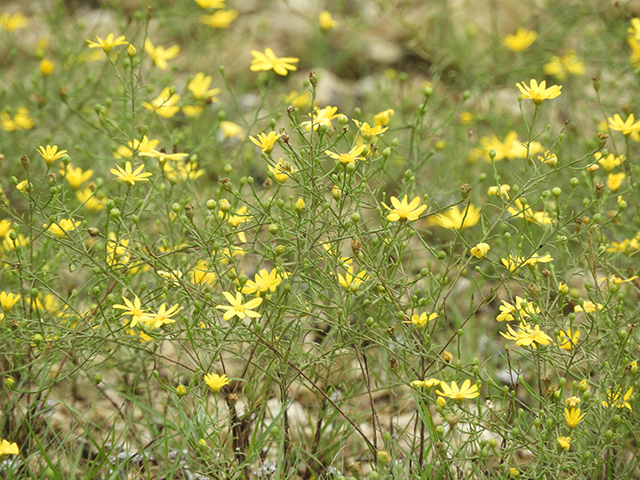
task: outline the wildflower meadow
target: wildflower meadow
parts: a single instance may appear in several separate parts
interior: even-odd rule
[[[394,0],[4,0],[0,6],[0,477],[4,479],[315,479],[640,479],[640,334],[637,328],[640,310],[640,4],[636,1]]]

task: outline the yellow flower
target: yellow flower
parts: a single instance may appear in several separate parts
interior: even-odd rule
[[[18,302],[21,297],[20,295],[15,295],[12,293],[8,293],[3,290],[0,294],[0,304],[4,313],[9,312],[16,302]]]
[[[176,286],[180,286],[183,275],[181,271],[176,269],[170,272],[162,270],[157,270],[156,273],[163,278],[164,278],[167,283]],[[165,251],[171,251],[171,247],[167,246]],[[176,250],[181,247],[176,246]]]
[[[104,208],[105,202],[96,197],[93,190],[89,188],[85,188],[76,192],[77,199],[87,208],[92,211],[99,211]]]
[[[526,259],[524,257],[516,256],[509,255],[507,259],[501,259],[504,266],[508,268],[511,272],[515,272],[521,267],[525,265],[535,266],[538,263],[547,263],[554,260],[549,254],[547,254],[541,257],[537,254],[533,254],[532,256]]]
[[[338,27],[338,22],[333,19],[329,11],[323,10],[319,16],[319,24],[322,30],[325,31]]]
[[[635,132],[640,131],[640,121],[634,123],[635,119],[634,114],[630,114],[624,122],[618,113],[613,116],[608,118],[609,126],[610,130],[620,131],[623,135],[628,136]]]
[[[61,167],[60,174],[64,176],[73,190],[77,189],[86,181],[93,175],[93,170],[88,170],[84,171],[79,167],[75,168],[74,169],[70,163],[66,165],[66,170]]]
[[[547,213],[542,211],[538,212],[533,212],[530,206],[524,207],[519,199],[515,199],[513,203],[516,207],[508,207],[507,211],[513,215],[513,218],[525,218],[528,222],[532,223],[536,223],[539,225],[548,225],[552,223],[552,217]]]
[[[124,169],[117,164],[115,169],[110,169],[110,172],[116,176],[118,180],[122,181],[130,186],[134,186],[136,181],[139,182],[148,181],[148,177],[149,177],[153,174],[149,172],[142,172],[144,165],[140,165],[135,171],[132,170],[131,163],[127,161]]]
[[[509,473],[511,477],[518,477],[520,474],[519,470],[516,468],[511,467],[509,470]]]
[[[598,279],[598,282],[601,282],[606,281],[607,287],[611,285],[619,286],[623,283],[631,282],[632,281],[639,277],[637,275],[624,280],[621,278],[614,275],[610,275],[610,276]]]
[[[381,134],[385,132],[389,128],[387,127],[376,126],[372,127],[366,122],[360,123],[359,121],[354,119],[353,121],[357,126],[359,128],[360,132],[364,139],[368,141]]]
[[[360,155],[366,147],[366,145],[360,145],[352,148],[348,153],[338,154],[325,150],[325,154],[338,161],[344,166],[350,163],[355,164],[357,159],[363,161],[366,159]]]
[[[611,153],[605,157],[599,152],[596,152],[594,155],[599,164],[608,172],[612,170],[617,166],[621,165],[621,163],[625,161],[625,156],[621,155],[616,157],[613,153]]]
[[[42,75],[46,77],[47,76],[51,75],[54,69],[54,63],[47,59],[43,59],[40,64],[40,71]]]
[[[12,224],[13,223],[5,219],[1,219],[3,220],[0,220],[0,238],[4,237],[8,234]]]
[[[608,400],[601,402],[603,406],[607,407],[612,406],[619,408],[627,407],[631,412],[632,408],[628,401],[631,397],[633,392],[633,387],[629,387],[622,399],[620,398],[621,392],[621,387],[618,387],[615,392],[611,392],[611,390],[607,389],[607,394]]]
[[[619,189],[626,177],[626,174],[623,172],[621,172],[616,174],[610,173],[607,180],[607,187],[614,192],[615,192]]]
[[[192,283],[196,285],[213,285],[216,280],[216,276],[214,272],[209,270],[209,264],[204,260],[199,260],[190,272],[191,274],[189,278]]]
[[[214,103],[219,100],[215,97],[220,91],[219,87],[209,90],[212,80],[212,76],[207,76],[203,73],[199,72],[194,77],[188,84],[187,89],[193,94],[195,98],[206,100],[207,102]]]
[[[548,150],[546,150],[543,155],[544,156],[538,156],[538,160],[541,162],[545,163],[551,167],[556,167],[558,162],[558,159],[556,155],[552,153]]]
[[[603,307],[603,305],[599,303],[597,305],[590,301],[584,301],[583,306],[577,305],[573,308],[575,313],[581,312],[590,313],[595,313],[597,308],[597,310],[601,310]]]
[[[181,108],[175,104],[180,100],[180,95],[170,93],[170,87],[165,87],[159,95],[150,103],[146,102],[142,102],[143,107],[151,111],[156,113],[163,118],[172,118]]]
[[[123,310],[121,316],[130,316],[130,326],[131,328],[135,327],[145,314],[148,309],[142,309],[141,302],[138,296],[136,294],[134,297],[134,301],[132,302],[125,297],[121,297],[124,302],[124,305],[118,304],[113,305],[113,308]]]
[[[157,158],[161,165],[167,161],[167,160],[178,161],[182,160],[189,155],[185,153],[174,153],[170,154],[166,153],[163,148],[160,152],[154,149],[151,150],[143,152],[139,152],[139,155],[145,157],[152,157]]]
[[[0,27],[8,32],[12,32],[18,29],[23,28],[28,24],[28,18],[23,15],[22,13],[18,12],[13,15],[5,12],[0,17]]]
[[[196,117],[200,115],[204,110],[205,109],[201,106],[194,106],[186,105],[182,107],[182,110],[186,117]]]
[[[489,155],[490,151],[494,150],[495,154],[494,163],[503,159],[512,160],[517,158],[524,159],[527,157],[527,148],[518,138],[517,132],[512,130],[505,137],[504,141],[501,141],[494,135],[487,137],[482,137],[480,141],[480,148],[474,149],[472,153],[472,159],[479,158],[484,158],[489,164],[492,161]],[[542,146],[539,142],[534,141],[529,144],[529,149],[528,154],[533,155],[541,152],[544,150]]]
[[[175,45],[167,49],[162,46],[154,47],[151,41],[147,38],[144,46],[145,50],[152,60],[157,67],[163,70],[168,68],[167,60],[173,59],[177,57],[180,51],[179,45]]]
[[[218,11],[211,15],[204,15],[200,17],[200,22],[211,27],[220,29],[224,29],[228,28],[231,23],[236,19],[238,15],[238,11],[234,9],[230,10],[222,10]]]
[[[570,449],[571,438],[569,437],[558,437],[557,440],[559,447],[563,449],[568,450]]]
[[[75,230],[82,221],[77,221],[72,218],[70,219],[61,219],[59,222],[50,224],[47,229],[47,230],[55,235],[59,238],[66,238],[68,232]],[[47,227],[47,225],[43,223],[43,227]]]
[[[244,140],[244,134],[242,128],[238,125],[232,122],[228,121],[220,121],[219,127],[223,134],[226,139],[230,138],[235,137],[240,140]]]
[[[566,405],[573,409],[574,408],[580,403],[580,399],[578,397],[572,396],[570,397],[568,397],[565,401]]]
[[[474,114],[468,111],[462,111],[459,116],[459,120],[461,124],[466,125],[470,124],[474,119]]]
[[[316,106],[311,121],[306,121],[301,123],[301,126],[305,127],[306,131],[310,131],[312,124],[314,132],[321,126],[331,127],[331,120],[341,115],[337,113],[338,107],[328,106],[322,109],[318,109]]]
[[[295,90],[291,90],[289,94],[285,96],[284,101],[294,107],[301,109],[310,106],[311,101],[308,90],[304,90],[300,92]]]
[[[245,318],[245,316],[252,318],[257,318],[262,317],[260,313],[253,311],[253,309],[258,307],[263,302],[263,298],[257,297],[243,304],[243,298],[241,292],[236,292],[235,298],[230,292],[222,292],[225,297],[230,304],[231,305],[219,305],[215,308],[226,311],[223,316],[224,320],[228,321],[236,315],[241,320]]]
[[[483,243],[479,243],[470,249],[470,254],[478,258],[479,259],[483,258],[490,249],[490,247],[487,243],[481,242]]]
[[[212,392],[215,393],[219,392],[223,387],[230,383],[230,381],[224,373],[222,376],[216,374],[210,373],[206,375],[205,374],[204,379],[205,383],[209,386]]]
[[[16,113],[12,119],[6,111],[0,112],[0,125],[5,131],[28,130],[35,126],[36,122],[29,114],[28,108],[23,107],[19,107],[16,112]]]
[[[115,153],[113,154],[114,158],[131,158],[134,153],[150,152],[150,151],[155,149],[159,143],[159,140],[155,139],[150,140],[145,134],[141,140],[135,139],[134,138],[133,142],[128,141],[126,146],[123,145],[119,146]]]
[[[533,329],[524,320],[519,323],[519,328],[517,332],[508,324],[507,327],[509,334],[501,332],[499,333],[505,338],[516,341],[516,345],[521,346],[530,346],[536,349],[537,347],[536,343],[543,345],[547,345],[553,340],[545,332],[541,331],[537,324]]]
[[[275,168],[270,165],[269,164],[268,169],[273,173],[275,180],[279,183],[283,183],[298,170],[293,166],[287,162],[286,163],[281,157],[278,162],[275,166]]]
[[[273,149],[274,145],[281,136],[274,131],[272,131],[267,134],[261,133],[257,134],[257,139],[252,136],[248,137],[253,143],[261,148],[263,153],[270,153]]]
[[[391,208],[382,201],[382,205],[391,212],[387,216],[388,221],[412,221],[417,220],[427,207],[426,205],[419,206],[421,202],[420,197],[416,196],[409,204],[407,201],[407,195],[405,195],[401,202],[394,196],[390,197],[390,200],[394,208]]]
[[[172,164],[168,162],[164,164],[163,170],[165,174],[170,180],[174,178],[181,181],[194,180],[205,174],[204,170],[198,170],[198,163],[194,161],[190,161],[185,164],[184,162],[179,162]]]
[[[107,253],[106,260],[108,265],[112,266],[117,263],[125,265],[129,263],[130,259],[130,255],[128,252],[128,248],[129,240],[121,238],[119,242],[114,232],[109,232],[108,238],[106,241],[106,249]]]
[[[610,246],[607,250],[608,252],[619,253],[625,253],[630,254],[634,250],[640,249],[640,242],[635,238],[631,239],[625,239],[620,242],[612,241]]]
[[[44,159],[48,168],[58,159],[66,155],[68,151],[64,150],[58,151],[58,147],[56,145],[52,146],[48,145],[46,147],[40,146],[38,150],[36,150]]]
[[[266,48],[264,54],[256,50],[252,50],[253,59],[250,68],[251,71],[267,71],[273,69],[278,74],[282,76],[287,76],[288,72],[297,70],[297,67],[292,64],[300,62],[298,58],[290,57],[277,58],[271,48]]]
[[[531,79],[530,86],[526,85],[526,83],[517,83],[516,85],[522,94],[522,98],[530,99],[537,105],[541,104],[544,100],[556,98],[560,95],[562,86],[555,85],[548,88],[546,88],[546,81],[544,80],[539,84],[535,79]]]
[[[444,228],[451,229],[465,229],[476,225],[480,219],[480,209],[470,204],[461,212],[457,206],[452,207],[451,209],[444,213],[437,214],[429,217],[429,222],[434,225],[438,225]]]
[[[511,188],[509,184],[503,184],[498,187],[499,186],[492,186],[488,188],[487,194],[490,196],[498,196],[503,197],[507,200],[509,200],[510,199],[509,192]]]
[[[416,314],[412,315],[411,322],[414,325],[419,329],[424,328],[427,324],[429,322],[439,317],[438,313],[434,313],[428,314],[424,312],[419,316]]]
[[[431,388],[434,386],[440,385],[441,381],[437,379],[431,378],[433,379],[425,380],[415,380],[410,383],[411,386],[415,388]]]
[[[23,180],[16,185],[16,188],[24,194],[26,194],[31,191],[33,190],[33,185],[27,180]]]
[[[201,8],[203,8],[220,9],[225,8],[225,4],[226,0],[195,0]]]
[[[544,73],[547,75],[553,75],[561,81],[566,78],[567,74],[580,75],[584,75],[585,71],[586,71],[584,63],[578,59],[575,51],[567,49],[566,54],[560,57],[554,55],[547,64],[543,68]]]
[[[571,408],[571,410],[565,408],[564,413],[564,417],[570,429],[575,429],[579,423],[586,414],[587,413],[580,414],[581,411],[580,408]]]
[[[163,303],[159,308],[158,312],[150,315],[145,313],[140,317],[140,321],[144,323],[151,328],[159,328],[166,324],[175,323],[175,320],[170,317],[182,309],[178,305],[174,305],[174,306],[167,310],[166,305]]]
[[[558,290],[561,295],[567,295],[569,292],[569,288],[567,284],[561,283],[560,283],[558,287]]]
[[[519,28],[515,34],[509,34],[504,37],[502,41],[503,45],[509,49],[513,51],[519,52],[526,49],[536,41],[538,34],[534,31],[530,31],[523,28]]]
[[[390,122],[390,117],[394,115],[395,111],[392,109],[388,109],[378,113],[374,115],[374,126],[379,126],[383,127],[387,126]]]
[[[581,333],[579,330],[572,331],[570,328],[565,331],[559,331],[557,335],[558,344],[559,348],[564,350],[571,351],[573,346],[577,345],[577,343],[580,337]]]
[[[640,41],[637,37],[631,36],[627,36],[627,40],[632,52],[629,58],[630,63],[634,67],[638,67],[640,64]]]
[[[114,34],[110,33],[104,40],[97,36],[96,37],[98,41],[97,43],[90,40],[87,40],[89,48],[100,48],[108,55],[114,47],[128,44],[124,36],[120,36],[114,39]]]
[[[297,200],[294,207],[297,212],[300,213],[305,209],[305,202],[303,198],[302,197]]]
[[[541,312],[540,308],[535,306],[534,302],[529,302],[522,298],[517,295],[515,299],[515,304],[519,314],[523,318],[527,318],[532,315],[535,315]]]
[[[347,290],[356,293],[358,290],[363,281],[367,280],[369,277],[366,271],[362,270],[355,275],[353,273],[353,267],[349,266],[345,273],[344,277],[338,272],[338,279],[341,286]]]
[[[11,443],[4,439],[2,439],[0,443],[0,458],[4,457],[6,455],[18,455],[19,453],[19,449],[16,443]]]
[[[276,269],[272,269],[270,273],[265,269],[261,269],[254,277],[255,281],[248,280],[243,288],[242,287],[241,293],[246,294],[250,294],[254,293],[260,296],[270,291],[275,292],[277,286],[282,282],[282,278],[278,273]]]
[[[441,382],[439,386],[443,391],[437,390],[436,393],[441,396],[450,398],[456,401],[460,401],[464,399],[471,399],[479,396],[477,384],[471,385],[471,381],[468,379],[463,382],[461,387],[459,388],[456,382],[452,381],[450,386],[445,383],[447,382]]]
[[[513,321],[514,319],[513,314],[517,312],[517,308],[512,305],[504,300],[502,300],[502,304],[499,308],[500,312],[496,319],[498,322],[507,321]]]

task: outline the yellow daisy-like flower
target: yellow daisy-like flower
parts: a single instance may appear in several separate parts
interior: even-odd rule
[[[189,278],[192,283],[196,285],[213,285],[216,280],[216,276],[214,272],[209,269],[209,264],[204,260],[199,260],[190,272]]]
[[[105,40],[96,35],[98,42],[94,42],[90,40],[87,40],[89,48],[100,48],[108,55],[114,47],[122,45],[128,45],[128,42],[126,41],[124,36],[120,36],[114,39],[114,34],[110,33]]]
[[[185,153],[174,153],[170,154],[165,152],[164,149],[160,150],[151,149],[151,150],[139,153],[140,156],[147,157],[152,157],[157,158],[161,165],[167,161],[167,160],[178,161],[182,160],[189,155]]]
[[[584,301],[583,306],[577,305],[573,308],[575,313],[581,312],[590,313],[595,313],[597,309],[598,310],[601,310],[603,307],[603,305],[599,303],[596,305],[594,302],[590,301]]]
[[[571,410],[564,408],[564,417],[570,429],[575,429],[579,423],[586,414],[587,413],[580,414],[581,411],[580,408],[571,408]]]
[[[363,161],[366,159],[360,155],[366,147],[366,145],[354,146],[348,153],[338,154],[325,150],[325,154],[338,161],[344,166],[345,166],[351,163],[355,164],[357,160]]]
[[[16,302],[18,302],[21,297],[20,295],[15,295],[12,293],[8,293],[3,290],[0,294],[0,305],[4,313],[6,313],[10,311]]]
[[[608,118],[609,126],[610,130],[620,131],[623,135],[628,136],[636,132],[640,131],[640,121],[635,122],[634,114],[630,114],[624,122],[618,113],[613,116]]]
[[[12,32],[18,29],[26,27],[28,23],[28,18],[22,14],[23,13],[18,12],[13,15],[5,12],[0,17],[0,27],[8,32]]]
[[[282,281],[282,275],[281,277],[275,268],[269,272],[265,269],[261,269],[255,276],[254,281],[248,280],[241,291],[244,294],[250,294],[254,293],[261,296],[270,291],[275,292],[276,288]]]
[[[572,331],[570,328],[565,331],[559,331],[557,335],[558,347],[564,350],[571,351],[572,349],[577,343],[580,337],[581,333],[579,330]]]
[[[401,202],[394,196],[390,197],[390,200],[394,208],[389,207],[382,201],[382,205],[391,212],[387,216],[388,221],[412,221],[417,220],[427,207],[425,204],[420,206],[421,200],[417,195],[409,204],[407,200],[408,196],[405,195]]]
[[[257,134],[257,139],[252,136],[249,137],[252,143],[260,147],[263,153],[270,153],[273,149],[276,142],[281,136],[274,131],[272,131],[267,134],[261,133]]]
[[[547,64],[543,68],[544,73],[547,75],[553,75],[561,81],[567,77],[567,74],[578,75],[584,75],[586,71],[584,63],[578,59],[575,51],[571,50],[567,50],[564,56],[553,56]]]
[[[470,253],[472,255],[479,259],[483,258],[490,249],[490,247],[487,243],[481,242],[483,243],[478,243],[478,244],[471,248]]]
[[[539,84],[535,79],[531,79],[529,87],[525,82],[515,84],[522,93],[522,98],[530,99],[537,105],[541,104],[544,100],[556,98],[560,95],[562,86],[554,85],[546,89],[546,81],[544,80]]]
[[[341,115],[337,113],[338,107],[328,106],[322,109],[315,107],[314,112],[312,116],[312,120],[303,122],[300,125],[310,132],[313,124],[313,130],[316,131],[320,126],[324,126],[329,127],[332,125],[330,121]]]
[[[547,212],[541,211],[537,212],[533,212],[531,206],[527,205],[525,209],[520,200],[521,199],[515,199],[513,203],[515,207],[508,207],[507,211],[513,215],[513,218],[523,218],[527,220],[527,222],[534,223],[542,226],[552,224],[552,218]]]
[[[450,386],[445,382],[441,382],[439,385],[442,390],[437,390],[436,393],[441,396],[450,398],[456,401],[460,401],[464,399],[471,399],[479,396],[478,387],[476,384],[471,385],[471,381],[468,379],[463,382],[460,388],[455,381],[452,381]]]
[[[517,332],[509,325],[506,326],[510,334],[506,334],[500,331],[501,335],[507,339],[516,341],[516,345],[521,346],[530,346],[537,349],[537,344],[543,345],[547,345],[553,340],[545,332],[541,331],[537,324],[533,329],[523,320],[520,324]]]
[[[563,449],[568,450],[570,449],[571,439],[570,437],[562,437],[562,436],[557,438],[557,440],[559,447]]]
[[[424,312],[419,316],[416,314],[412,315],[411,322],[414,325],[419,329],[424,328],[427,324],[429,322],[439,317],[439,313],[434,313],[428,314]]]
[[[164,70],[168,68],[167,60],[173,59],[177,57],[180,51],[179,45],[175,45],[167,49],[162,46],[154,47],[151,41],[147,38],[144,46],[145,50],[152,60],[156,66],[162,70]]]
[[[170,317],[175,314],[182,309],[180,306],[176,305],[168,309],[167,309],[165,304],[163,303],[159,308],[157,313],[153,314],[149,314],[145,313],[140,317],[140,321],[144,323],[151,328],[159,328],[166,324],[175,323],[175,320]]]
[[[390,122],[391,117],[396,113],[393,109],[388,109],[378,113],[374,115],[374,126],[379,126],[383,127],[387,126]]]
[[[432,379],[424,380],[415,380],[410,383],[411,386],[415,388],[431,388],[435,386],[439,385],[443,382],[437,379],[433,378]]]
[[[329,11],[323,10],[319,16],[319,23],[320,27],[323,31],[327,31],[337,27],[339,23],[333,19]]]
[[[487,193],[490,196],[497,196],[502,197],[507,200],[511,199],[509,198],[509,192],[511,188],[509,184],[503,184],[499,186],[492,186],[488,188]]]
[[[513,51],[518,52],[525,50],[535,42],[538,36],[537,32],[527,30],[523,28],[519,28],[515,34],[509,34],[504,37],[502,41],[503,45],[509,49]]]
[[[573,396],[566,398],[565,402],[568,407],[573,409],[574,408],[581,402],[580,398]]]
[[[220,310],[226,310],[223,316],[224,320],[228,321],[236,315],[242,321],[245,317],[256,318],[262,317],[260,313],[253,311],[253,309],[258,307],[263,302],[263,298],[257,297],[243,304],[243,298],[241,292],[236,292],[235,298],[230,292],[222,292],[225,297],[230,304],[231,305],[219,305],[215,307]]]
[[[209,89],[212,82],[212,76],[206,76],[203,72],[198,72],[188,84],[187,89],[193,94],[195,98],[205,100],[208,102],[214,103],[218,100],[215,96],[220,92],[220,88]]]
[[[516,307],[512,305],[504,300],[502,300],[502,305],[499,307],[500,313],[496,318],[497,322],[508,321],[514,321],[513,313],[514,315],[517,311]]]
[[[217,393],[225,386],[231,382],[224,373],[221,377],[217,374],[210,373],[206,375],[205,374],[204,379],[205,383],[207,384],[213,393]]]
[[[552,153],[548,150],[546,150],[542,156],[538,156],[539,161],[548,165],[551,167],[556,167],[558,162],[558,158],[557,158],[556,154]]]
[[[1,458],[6,455],[18,455],[19,453],[19,449],[16,442],[12,443],[11,443],[4,439],[2,439],[0,443],[0,458]]]
[[[612,173],[608,175],[607,186],[611,191],[615,192],[619,189],[626,177],[626,175],[623,171],[619,173],[615,174]]]
[[[36,122],[29,114],[29,110],[23,106],[16,109],[16,113],[12,119],[6,111],[0,112],[0,127],[6,131],[18,131],[31,129],[35,126]]]
[[[297,68],[294,64],[299,62],[299,59],[294,57],[284,57],[280,58],[276,57],[272,49],[266,48],[264,53],[254,50],[251,52],[254,58],[252,61],[250,68],[251,71],[264,71],[273,70],[278,74],[282,76],[287,76],[288,72],[297,70]]]
[[[148,309],[142,309],[141,302],[138,296],[136,294],[134,297],[134,301],[132,302],[128,299],[126,297],[122,297],[124,304],[117,304],[113,305],[113,308],[123,310],[121,316],[130,316],[130,326],[131,328],[135,327],[145,314]]]
[[[296,168],[287,162],[280,158],[274,168],[269,164],[268,168],[273,174],[276,181],[281,184],[285,182],[291,176],[298,171]]]
[[[135,182],[139,182],[148,181],[148,177],[152,176],[152,173],[148,172],[142,172],[144,165],[140,165],[134,172],[132,169],[131,163],[127,161],[124,169],[118,165],[116,165],[116,169],[110,169],[110,172],[116,176],[118,180],[122,181],[128,185],[131,186],[135,185]]]
[[[58,159],[66,155],[68,151],[64,150],[58,151],[58,147],[56,145],[52,146],[48,145],[46,147],[40,146],[38,150],[36,150],[44,159],[48,168]]]
[[[75,230],[81,223],[81,221],[77,221],[72,218],[70,219],[61,219],[59,222],[50,224],[47,229],[49,232],[53,233],[56,237],[61,238],[66,238],[68,232]],[[47,225],[43,223],[43,227],[47,227]]]
[[[430,216],[428,220],[430,224],[437,225],[449,229],[465,229],[476,225],[480,219],[480,209],[471,204],[469,204],[462,212],[456,205],[446,212]]]
[[[378,135],[380,135],[386,131],[389,128],[387,127],[376,126],[372,127],[366,122],[362,123],[354,119],[353,121],[358,128],[362,136],[365,140],[369,141],[373,139]]]
[[[86,188],[76,192],[77,199],[88,209],[92,211],[99,211],[103,209],[105,205],[105,201],[102,200],[95,196],[94,191],[90,188]]]
[[[618,408],[622,408],[624,407],[633,412],[632,408],[628,400],[632,399],[631,398],[633,393],[633,387],[629,387],[622,398],[620,398],[621,394],[621,387],[619,387],[613,392],[607,388],[607,395],[608,399],[601,402],[603,406],[607,407],[614,406]]]
[[[211,15],[204,15],[200,17],[200,22],[211,27],[221,29],[225,29],[229,27],[232,22],[236,19],[238,15],[238,11],[234,9],[229,10],[221,10],[216,12]]]
[[[155,139],[149,139],[145,134],[141,140],[136,139],[127,142],[127,146],[121,144],[113,155],[114,158],[130,158],[136,153],[150,152],[152,150],[156,149],[157,145],[159,144],[159,140]]]
[[[599,164],[608,172],[612,171],[615,167],[621,165],[625,160],[625,155],[616,156],[612,153],[611,153],[605,157],[600,152],[596,152],[594,155]]]
[[[221,131],[223,136],[227,139],[235,137],[240,140],[244,140],[244,133],[242,127],[238,125],[233,122],[227,121],[221,121],[219,125]]]
[[[338,272],[338,279],[341,286],[347,290],[349,290],[352,292],[356,292],[359,288],[363,281],[367,280],[369,277],[366,271],[362,270],[355,275],[353,273],[353,267],[349,266],[346,272],[344,277]]]
[[[172,96],[170,87],[165,87],[159,95],[151,103],[145,102],[141,102],[142,106],[148,110],[156,113],[163,118],[172,118],[181,108],[175,104],[180,100],[181,96],[175,93]]]
[[[70,163],[66,165],[66,169],[62,168],[61,167],[60,174],[64,176],[72,189],[75,190],[79,188],[81,184],[88,180],[93,174],[93,170],[89,170],[83,171],[80,167],[74,168]]]

